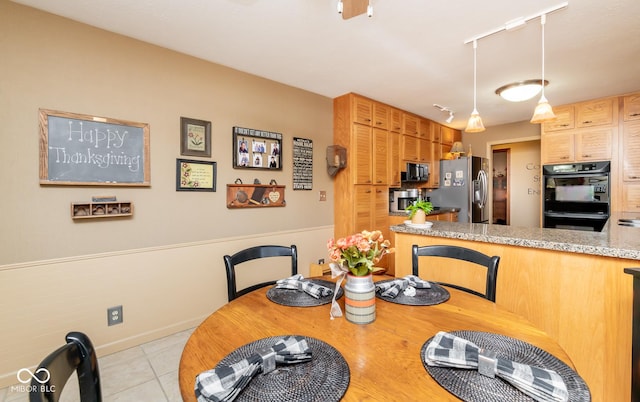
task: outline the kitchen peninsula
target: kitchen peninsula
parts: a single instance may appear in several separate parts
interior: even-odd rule
[[[637,214],[614,214],[601,233],[556,229],[532,228],[436,221],[431,229],[417,229],[401,225],[391,226],[395,255],[395,275],[400,277],[411,273],[411,245],[449,244],[472,248],[487,254],[501,256],[498,276],[496,303],[525,317],[558,341],[572,359],[578,371],[590,387],[593,401],[630,401],[633,277],[624,273],[624,268],[640,267],[640,228],[617,226],[617,218],[637,218]],[[420,276],[428,280],[460,282],[473,288],[484,290],[484,272],[470,277],[459,277],[437,264],[420,265]]]

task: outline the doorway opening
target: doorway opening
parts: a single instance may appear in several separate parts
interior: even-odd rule
[[[492,148],[493,174],[493,189],[492,224],[510,225],[510,200],[509,193],[510,189],[509,182],[510,148]]]

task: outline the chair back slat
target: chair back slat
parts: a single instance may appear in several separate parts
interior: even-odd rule
[[[262,245],[256,246],[239,251],[232,255],[225,255],[223,258],[225,265],[227,280],[228,300],[231,301],[240,296],[265,286],[275,284],[275,280],[258,283],[241,289],[237,289],[236,274],[235,269],[237,265],[253,260],[262,258],[279,257],[291,257],[291,275],[298,274],[297,261],[297,249],[295,245],[291,245],[290,247],[274,245]]]
[[[486,278],[485,293],[481,293],[466,287],[456,284],[438,282],[439,284],[455,288],[487,299],[495,303],[496,295],[497,275],[500,258],[499,256],[489,256],[475,250],[459,246],[443,245],[436,245],[424,246],[412,245],[412,271],[413,275],[419,276],[419,257],[440,257],[466,261],[486,268]]]

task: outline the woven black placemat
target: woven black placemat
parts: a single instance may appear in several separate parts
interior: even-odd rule
[[[350,379],[350,373],[348,365],[342,355],[332,346],[320,340],[309,337],[305,337],[312,351],[312,358],[310,362],[287,365],[277,365],[275,370],[267,374],[258,373],[242,391],[235,401],[268,402],[302,401],[315,402],[326,402],[339,401],[347,390]],[[264,338],[247,344],[235,350],[218,363],[217,367],[221,365],[229,365],[247,357],[264,348],[270,347],[285,336]]]
[[[473,342],[479,347],[494,351],[499,355],[517,362],[556,371],[563,379],[568,390],[570,402],[589,402],[591,398],[589,389],[583,379],[572,369],[558,358],[539,348],[523,341],[502,335],[483,332],[469,331],[451,331],[450,333]],[[433,337],[425,342],[420,351],[420,358],[427,372],[444,388],[462,400],[469,402],[530,402],[534,400],[506,382],[498,378],[490,378],[480,374],[477,370],[439,367],[430,366],[426,364],[423,357],[427,347]]]
[[[274,286],[267,291],[267,298],[275,303],[287,306],[298,307],[312,307],[331,303],[333,295],[317,298],[317,299],[307,294],[306,292],[295,289],[281,289]],[[333,282],[319,279],[309,279],[309,281],[329,288],[335,291],[335,283]],[[336,297],[336,300],[343,296],[343,289],[339,286]]]
[[[405,305],[426,306],[439,304],[447,301],[450,297],[450,293],[444,288],[436,283],[430,282],[432,288],[416,288],[416,295],[411,297],[403,294],[402,292],[394,298],[383,296],[376,292],[376,297],[382,300],[394,303]],[[395,279],[388,279],[390,280],[378,281],[376,284],[393,281]]]

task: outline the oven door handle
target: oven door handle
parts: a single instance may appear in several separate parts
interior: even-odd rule
[[[610,217],[608,215],[600,214],[594,214],[572,213],[563,213],[545,212],[544,215],[548,217],[555,218],[566,218],[583,219],[606,220]]]

